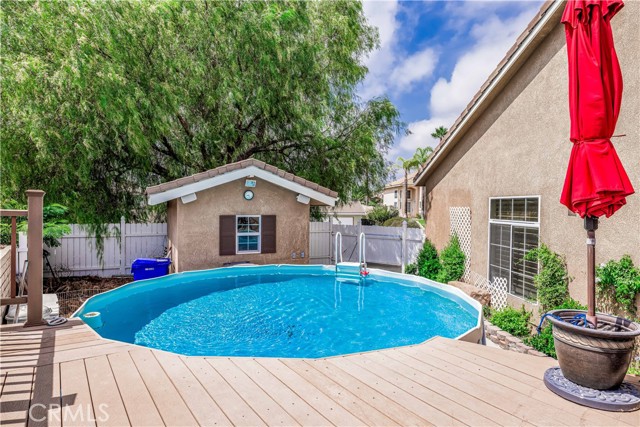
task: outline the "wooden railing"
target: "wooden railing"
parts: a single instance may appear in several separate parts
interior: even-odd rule
[[[11,217],[11,235],[10,298],[0,299],[0,306],[27,303],[27,320],[24,326],[36,326],[44,323],[42,318],[43,304],[42,300],[43,286],[43,262],[42,258],[43,250],[43,198],[45,193],[40,190],[28,190],[26,194],[28,199],[28,210],[0,209],[0,216]],[[17,251],[17,217],[23,217],[26,216],[28,221],[27,243],[28,247],[27,256],[30,264],[27,275],[27,296],[16,296],[17,292],[16,283]]]
[[[0,217],[11,217],[11,231],[10,256],[11,260],[10,273],[10,298],[15,298],[17,294],[16,279],[17,255],[17,217],[28,217],[28,210],[0,209]],[[3,299],[1,305],[14,304],[13,302],[9,303]]]

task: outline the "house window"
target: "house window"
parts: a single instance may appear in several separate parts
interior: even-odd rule
[[[406,192],[406,196],[407,200],[411,200],[411,190],[407,190]]]
[[[260,252],[261,240],[261,217],[257,215],[245,215],[241,216],[236,216],[236,253],[253,253]]]
[[[398,202],[396,201],[394,201],[393,206],[395,208],[399,207],[398,206]]]
[[[525,255],[531,250],[537,248],[539,244],[539,197],[516,197],[514,198],[490,198],[489,241],[489,281],[497,277],[502,277],[508,279],[508,288],[510,294],[526,299],[537,299],[537,292],[532,278],[538,273],[538,262],[524,260]]]
[[[398,190],[394,190],[394,199],[397,199],[398,197]]]

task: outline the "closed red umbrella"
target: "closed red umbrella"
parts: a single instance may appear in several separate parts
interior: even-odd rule
[[[598,217],[612,215],[626,203],[626,197],[634,193],[632,185],[610,140],[614,132],[620,109],[623,85],[621,72],[614,45],[610,22],[612,18],[625,4],[620,0],[568,0],[562,19],[566,32],[569,72],[569,97],[572,151],[560,202],[585,219],[585,227],[588,231],[589,267],[588,271],[589,299],[589,317],[595,324],[595,287],[594,283],[595,259],[595,231]]]

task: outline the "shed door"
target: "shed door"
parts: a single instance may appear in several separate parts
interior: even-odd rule
[[[262,240],[261,245],[261,253],[276,253],[276,215],[263,215],[261,221],[262,231],[261,236]]]
[[[221,215],[219,218],[219,255],[236,255],[236,245],[235,241],[236,235],[236,219],[235,215]]]

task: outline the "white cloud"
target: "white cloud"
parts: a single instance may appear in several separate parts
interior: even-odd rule
[[[461,56],[455,66],[450,79],[440,78],[432,88],[430,100],[431,115],[446,117],[459,114],[466,106],[499,62],[533,16],[532,10],[526,10],[514,18],[503,20],[494,15],[473,27],[470,34],[476,41],[469,51]]]
[[[440,126],[448,127],[455,119],[455,117],[433,117],[427,119],[416,121],[408,124],[409,134],[402,137],[396,145],[389,150],[388,157],[391,160],[395,160],[398,156],[411,157],[416,149],[429,146],[435,148],[439,142],[439,140],[431,136],[435,129]]]
[[[388,1],[364,1],[363,6],[364,13],[370,25],[378,28],[380,40],[380,47],[371,53],[364,61],[369,70],[368,74],[360,91],[360,96],[365,99],[388,94],[405,92],[411,89],[413,85],[432,75],[438,58],[434,49],[426,48],[409,56],[398,44],[400,23],[397,18],[400,8],[397,0]]]
[[[393,161],[399,156],[407,157],[412,155],[418,147],[430,146],[435,147],[439,141],[430,136],[436,127],[441,126],[450,127],[491,73],[495,68],[538,9],[539,3],[528,3],[529,8],[512,18],[506,19],[501,19],[494,14],[483,14],[488,17],[471,28],[470,34],[474,41],[467,51],[457,61],[449,78],[440,78],[431,89],[430,100],[430,117],[409,123],[408,127],[411,134],[401,137],[394,147],[388,152],[388,158]],[[470,6],[473,12],[481,11],[480,4],[475,3]],[[460,6],[470,3],[455,2]]]
[[[397,65],[391,74],[390,79],[398,90],[406,90],[410,88],[412,84],[420,81],[427,77],[431,76],[435,68],[437,61],[437,56],[433,48],[427,48],[412,55],[405,58]]]

